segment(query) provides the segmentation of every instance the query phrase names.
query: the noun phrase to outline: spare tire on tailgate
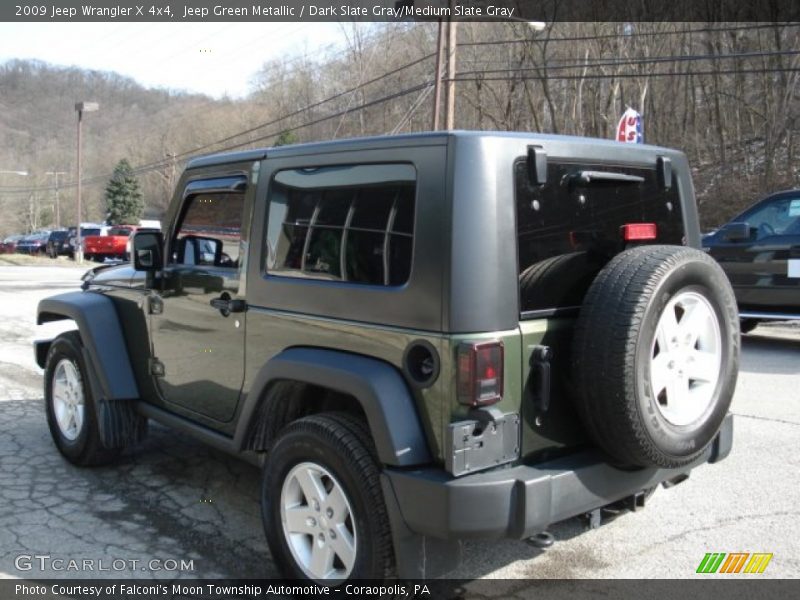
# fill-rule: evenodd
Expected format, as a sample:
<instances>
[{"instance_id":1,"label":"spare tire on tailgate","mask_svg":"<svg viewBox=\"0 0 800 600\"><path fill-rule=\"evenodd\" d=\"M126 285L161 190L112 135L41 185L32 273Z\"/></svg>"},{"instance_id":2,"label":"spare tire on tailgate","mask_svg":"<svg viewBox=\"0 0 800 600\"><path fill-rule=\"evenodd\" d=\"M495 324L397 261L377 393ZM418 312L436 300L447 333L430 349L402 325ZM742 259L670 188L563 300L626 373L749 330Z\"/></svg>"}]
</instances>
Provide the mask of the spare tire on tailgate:
<instances>
[{"instance_id":1,"label":"spare tire on tailgate","mask_svg":"<svg viewBox=\"0 0 800 600\"><path fill-rule=\"evenodd\" d=\"M681 467L696 460L714 438L731 404L738 370L739 346L739 324L735 298L726 276L714 260L700 250L676 246L644 246L628 250L613 258L592 283L581 308L574 334L572 364L577 409L592 439L617 462L629 466Z\"/></svg>"}]
</instances>

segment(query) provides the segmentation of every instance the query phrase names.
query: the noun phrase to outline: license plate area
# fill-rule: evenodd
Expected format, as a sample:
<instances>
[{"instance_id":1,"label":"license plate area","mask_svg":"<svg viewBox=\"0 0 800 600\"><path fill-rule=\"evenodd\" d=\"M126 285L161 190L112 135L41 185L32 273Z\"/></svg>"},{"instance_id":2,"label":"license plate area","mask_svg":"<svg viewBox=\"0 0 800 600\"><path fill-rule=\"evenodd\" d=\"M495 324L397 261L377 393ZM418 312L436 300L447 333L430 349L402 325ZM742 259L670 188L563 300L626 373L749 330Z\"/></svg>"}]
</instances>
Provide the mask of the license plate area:
<instances>
[{"instance_id":1,"label":"license plate area","mask_svg":"<svg viewBox=\"0 0 800 600\"><path fill-rule=\"evenodd\" d=\"M518 414L513 413L500 416L490 420L467 420L449 424L447 435L446 470L455 476L459 476L516 460L519 456L520 419Z\"/></svg>"}]
</instances>

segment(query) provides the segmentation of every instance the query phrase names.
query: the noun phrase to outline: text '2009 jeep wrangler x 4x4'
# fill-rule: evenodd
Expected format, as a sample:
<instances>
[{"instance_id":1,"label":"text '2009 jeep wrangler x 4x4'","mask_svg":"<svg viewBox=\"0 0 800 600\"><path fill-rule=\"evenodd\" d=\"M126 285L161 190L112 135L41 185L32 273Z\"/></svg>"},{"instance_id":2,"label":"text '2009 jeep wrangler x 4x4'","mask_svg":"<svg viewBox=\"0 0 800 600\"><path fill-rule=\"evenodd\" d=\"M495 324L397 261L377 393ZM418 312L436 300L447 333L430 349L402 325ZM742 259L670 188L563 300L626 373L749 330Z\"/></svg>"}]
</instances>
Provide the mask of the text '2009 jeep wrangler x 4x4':
<instances>
[{"instance_id":1,"label":"text '2009 jeep wrangler x 4x4'","mask_svg":"<svg viewBox=\"0 0 800 600\"><path fill-rule=\"evenodd\" d=\"M148 418L191 433L212 445L263 462L262 517L272 555L287 577L317 580L432 576L453 567L464 537L533 537L553 523L623 500L639 503L655 485L683 480L694 466L723 459L732 447L732 420L728 412L737 376L739 336L735 299L722 270L701 250L692 184L685 155L668 149L568 137L521 134L451 132L341 141L210 156L191 160L181 179L161 232L140 232L134 236L132 265L96 268L85 276L83 290L43 299L38 308L38 322L74 318L78 330L36 345L37 362L45 369L46 416L57 447L68 460L79 465L106 464L145 435Z\"/></svg>"}]
</instances>

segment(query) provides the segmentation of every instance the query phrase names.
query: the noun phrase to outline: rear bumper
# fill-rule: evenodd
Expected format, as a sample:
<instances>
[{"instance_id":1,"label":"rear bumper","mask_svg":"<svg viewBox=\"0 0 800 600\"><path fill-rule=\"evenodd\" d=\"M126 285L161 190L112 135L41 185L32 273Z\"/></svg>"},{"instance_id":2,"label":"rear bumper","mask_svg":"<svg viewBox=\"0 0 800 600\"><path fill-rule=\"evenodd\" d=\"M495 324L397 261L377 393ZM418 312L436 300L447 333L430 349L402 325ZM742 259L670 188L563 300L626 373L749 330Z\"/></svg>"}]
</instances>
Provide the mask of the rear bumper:
<instances>
[{"instance_id":1,"label":"rear bumper","mask_svg":"<svg viewBox=\"0 0 800 600\"><path fill-rule=\"evenodd\" d=\"M536 465L524 465L456 478L437 468L404 471L391 469L385 470L403 520L410 531L418 534L443 539L470 538L525 538L545 530L552 524L596 509L633 495L642 490L679 477L701 464L718 462L728 455L732 447L733 417L728 414L717 437L699 459L689 466L678 469L651 468L634 470L621 470L603 462L596 452L588 451Z\"/></svg>"}]
</instances>

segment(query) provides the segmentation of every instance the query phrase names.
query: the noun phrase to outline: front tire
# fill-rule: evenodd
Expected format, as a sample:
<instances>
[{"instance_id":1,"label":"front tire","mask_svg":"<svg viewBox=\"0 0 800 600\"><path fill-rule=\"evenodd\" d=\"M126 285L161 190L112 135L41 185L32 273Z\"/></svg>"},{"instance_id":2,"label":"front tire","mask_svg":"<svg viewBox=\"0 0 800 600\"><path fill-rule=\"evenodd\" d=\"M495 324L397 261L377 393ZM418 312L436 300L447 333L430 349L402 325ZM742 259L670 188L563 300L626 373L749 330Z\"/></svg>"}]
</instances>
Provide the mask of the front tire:
<instances>
[{"instance_id":1,"label":"front tire","mask_svg":"<svg viewBox=\"0 0 800 600\"><path fill-rule=\"evenodd\" d=\"M351 579L383 579L391 574L394 562L389 523L379 479L380 472L375 451L368 432L362 421L344 413L324 413L303 418L290 424L279 437L270 452L264 467L261 501L263 524L272 555L285 577L337 584Z\"/></svg>"},{"instance_id":2,"label":"front tire","mask_svg":"<svg viewBox=\"0 0 800 600\"><path fill-rule=\"evenodd\" d=\"M119 456L121 450L105 448L101 442L96 417L95 401L88 383L87 372L83 357L80 337L77 332L67 332L57 337L52 344L48 353L45 368L45 399L47 420L51 435L58 450L71 463L82 466L93 466L111 463Z\"/></svg>"}]
</instances>

